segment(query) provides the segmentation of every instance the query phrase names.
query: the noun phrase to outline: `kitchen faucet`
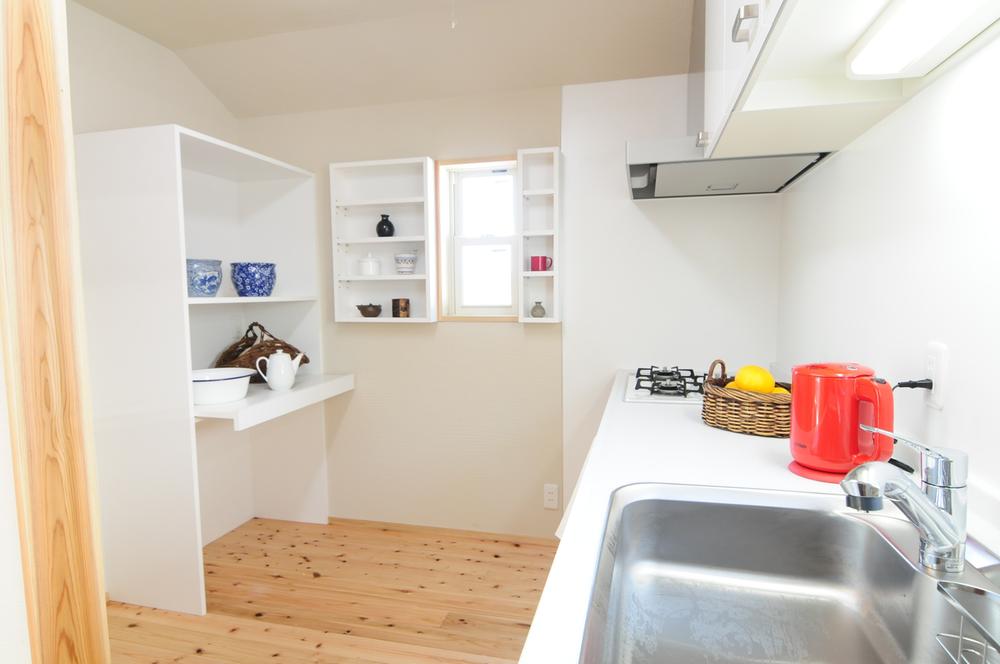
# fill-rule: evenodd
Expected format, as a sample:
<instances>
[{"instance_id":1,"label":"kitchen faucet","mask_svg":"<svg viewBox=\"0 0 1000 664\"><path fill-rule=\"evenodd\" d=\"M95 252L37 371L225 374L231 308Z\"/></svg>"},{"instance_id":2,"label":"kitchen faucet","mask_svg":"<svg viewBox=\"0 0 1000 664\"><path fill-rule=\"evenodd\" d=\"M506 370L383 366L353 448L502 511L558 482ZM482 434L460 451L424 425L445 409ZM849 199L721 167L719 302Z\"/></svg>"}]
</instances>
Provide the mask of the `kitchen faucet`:
<instances>
[{"instance_id":1,"label":"kitchen faucet","mask_svg":"<svg viewBox=\"0 0 1000 664\"><path fill-rule=\"evenodd\" d=\"M917 528L920 534L919 560L922 565L930 569L948 572L961 572L964 567L966 532L968 458L964 452L952 449L932 448L902 437L892 432L861 424L861 430L890 437L919 451L920 459L921 485L917 483L896 466L883 462L864 463L850 471L840 483L847 496L847 505L858 510L870 511L882 509L884 497L894 502L900 510Z\"/></svg>"}]
</instances>

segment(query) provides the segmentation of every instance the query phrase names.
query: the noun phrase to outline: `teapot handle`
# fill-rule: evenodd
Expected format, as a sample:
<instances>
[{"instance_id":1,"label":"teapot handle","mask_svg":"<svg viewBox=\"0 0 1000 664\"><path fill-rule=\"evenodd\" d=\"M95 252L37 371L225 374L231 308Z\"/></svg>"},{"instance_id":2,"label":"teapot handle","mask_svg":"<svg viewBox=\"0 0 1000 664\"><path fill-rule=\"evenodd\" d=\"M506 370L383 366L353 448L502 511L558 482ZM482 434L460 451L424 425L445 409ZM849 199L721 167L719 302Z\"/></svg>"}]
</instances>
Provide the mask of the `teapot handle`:
<instances>
[{"instance_id":1,"label":"teapot handle","mask_svg":"<svg viewBox=\"0 0 1000 664\"><path fill-rule=\"evenodd\" d=\"M264 380L269 383L265 371L262 371L260 367L260 362L263 361L266 363L268 358L263 355L256 360L255 365L257 371Z\"/></svg>"}]
</instances>

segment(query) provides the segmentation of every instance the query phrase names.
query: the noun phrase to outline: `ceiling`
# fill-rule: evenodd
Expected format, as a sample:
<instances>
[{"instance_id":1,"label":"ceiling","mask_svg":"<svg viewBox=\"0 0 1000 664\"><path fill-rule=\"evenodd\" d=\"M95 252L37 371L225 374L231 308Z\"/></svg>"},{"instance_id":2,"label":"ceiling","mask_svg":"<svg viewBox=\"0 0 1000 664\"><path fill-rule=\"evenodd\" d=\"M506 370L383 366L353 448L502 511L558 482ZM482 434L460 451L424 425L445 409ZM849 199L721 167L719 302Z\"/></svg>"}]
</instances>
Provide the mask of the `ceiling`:
<instances>
[{"instance_id":1,"label":"ceiling","mask_svg":"<svg viewBox=\"0 0 1000 664\"><path fill-rule=\"evenodd\" d=\"M236 116L243 117L458 96L490 92L688 72L693 0L318 0L79 0L83 5L172 49ZM451 28L453 7L456 25Z\"/></svg>"}]
</instances>

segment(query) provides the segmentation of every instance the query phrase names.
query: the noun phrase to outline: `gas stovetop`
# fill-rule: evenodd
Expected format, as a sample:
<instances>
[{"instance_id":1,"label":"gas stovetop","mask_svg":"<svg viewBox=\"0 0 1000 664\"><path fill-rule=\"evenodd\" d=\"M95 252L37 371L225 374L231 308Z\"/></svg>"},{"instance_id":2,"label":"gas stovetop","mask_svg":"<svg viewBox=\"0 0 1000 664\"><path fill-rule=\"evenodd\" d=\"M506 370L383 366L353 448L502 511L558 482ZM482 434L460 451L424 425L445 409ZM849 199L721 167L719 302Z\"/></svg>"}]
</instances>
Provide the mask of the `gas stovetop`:
<instances>
[{"instance_id":1,"label":"gas stovetop","mask_svg":"<svg viewBox=\"0 0 1000 664\"><path fill-rule=\"evenodd\" d=\"M625 401L632 402L661 403L686 403L699 404L703 401L702 388L706 374L698 374L690 369L681 369L677 367L665 367L651 366L639 369L629 374L624 397Z\"/></svg>"}]
</instances>

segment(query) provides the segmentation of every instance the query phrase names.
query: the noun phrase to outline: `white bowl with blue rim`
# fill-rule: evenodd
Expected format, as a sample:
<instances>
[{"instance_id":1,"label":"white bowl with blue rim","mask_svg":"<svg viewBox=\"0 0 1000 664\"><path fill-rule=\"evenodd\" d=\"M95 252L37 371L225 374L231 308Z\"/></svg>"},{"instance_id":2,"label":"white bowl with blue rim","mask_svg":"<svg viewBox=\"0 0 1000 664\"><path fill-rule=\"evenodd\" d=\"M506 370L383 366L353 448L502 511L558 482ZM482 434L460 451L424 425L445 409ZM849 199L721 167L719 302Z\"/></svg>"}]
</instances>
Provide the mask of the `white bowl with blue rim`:
<instances>
[{"instance_id":1,"label":"white bowl with blue rim","mask_svg":"<svg viewBox=\"0 0 1000 664\"><path fill-rule=\"evenodd\" d=\"M217 293L222 282L223 273L220 260L212 259L187 259L187 285L189 297L214 297Z\"/></svg>"},{"instance_id":2,"label":"white bowl with blue rim","mask_svg":"<svg viewBox=\"0 0 1000 664\"><path fill-rule=\"evenodd\" d=\"M231 278L238 295L242 297L266 297L271 295L276 281L276 268L274 263L254 262L233 262L231 266Z\"/></svg>"},{"instance_id":3,"label":"white bowl with blue rim","mask_svg":"<svg viewBox=\"0 0 1000 664\"><path fill-rule=\"evenodd\" d=\"M247 394L251 378L256 372L250 369L238 368L212 368L192 370L194 405L211 405L238 401L244 399Z\"/></svg>"}]
</instances>

